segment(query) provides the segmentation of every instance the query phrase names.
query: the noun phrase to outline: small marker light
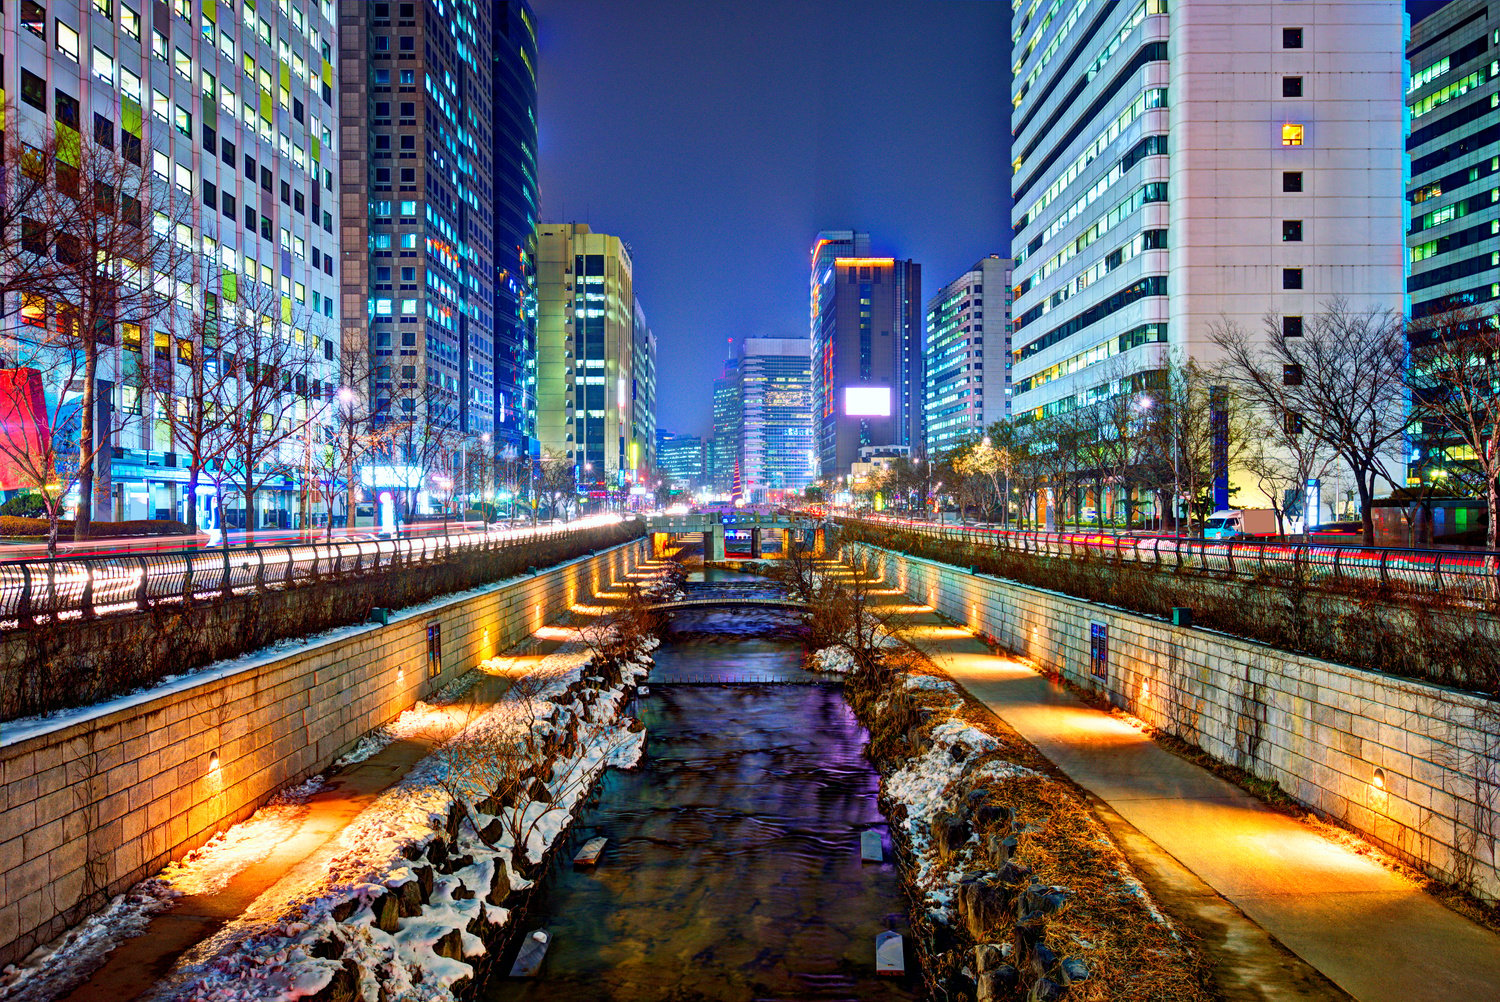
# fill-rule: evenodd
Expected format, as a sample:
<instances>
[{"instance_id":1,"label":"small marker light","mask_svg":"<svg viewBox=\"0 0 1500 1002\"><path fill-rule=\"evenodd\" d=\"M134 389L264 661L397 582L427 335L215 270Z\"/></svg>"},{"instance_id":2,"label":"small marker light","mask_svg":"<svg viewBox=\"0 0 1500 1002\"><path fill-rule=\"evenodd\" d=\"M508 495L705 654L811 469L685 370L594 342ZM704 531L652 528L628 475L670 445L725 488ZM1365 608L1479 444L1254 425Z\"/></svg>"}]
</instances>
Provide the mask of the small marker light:
<instances>
[{"instance_id":1,"label":"small marker light","mask_svg":"<svg viewBox=\"0 0 1500 1002\"><path fill-rule=\"evenodd\" d=\"M1376 767L1372 779L1372 784L1376 789L1385 790L1385 775L1382 769Z\"/></svg>"}]
</instances>

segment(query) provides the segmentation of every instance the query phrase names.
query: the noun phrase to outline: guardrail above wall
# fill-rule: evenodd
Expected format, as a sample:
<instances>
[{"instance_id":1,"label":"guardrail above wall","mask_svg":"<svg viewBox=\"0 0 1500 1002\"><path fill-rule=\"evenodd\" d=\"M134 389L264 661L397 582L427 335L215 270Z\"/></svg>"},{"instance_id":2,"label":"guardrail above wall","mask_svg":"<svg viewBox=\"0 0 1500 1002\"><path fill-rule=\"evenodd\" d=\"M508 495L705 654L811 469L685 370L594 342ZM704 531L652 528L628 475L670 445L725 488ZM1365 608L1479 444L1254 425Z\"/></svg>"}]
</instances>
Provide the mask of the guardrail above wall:
<instances>
[{"instance_id":1,"label":"guardrail above wall","mask_svg":"<svg viewBox=\"0 0 1500 1002\"><path fill-rule=\"evenodd\" d=\"M903 519L838 517L837 521L878 530L899 530L925 538L947 540L985 549L1076 559L1105 559L1115 563L1141 565L1171 572L1196 573L1248 581L1271 580L1290 585L1323 585L1372 587L1487 606L1500 605L1500 553L1489 551L1448 551L1307 542L1273 542L1249 540L1210 540L1181 537L1125 536L1086 532L1046 532L966 526L948 526Z\"/></svg>"},{"instance_id":2,"label":"guardrail above wall","mask_svg":"<svg viewBox=\"0 0 1500 1002\"><path fill-rule=\"evenodd\" d=\"M90 618L101 614L145 610L160 604L293 587L359 576L396 568L440 563L459 553L498 551L562 538L578 530L621 521L616 517L580 520L560 526L531 529L499 529L430 536L221 549L205 548L137 554L66 556L0 562L0 626L28 625L40 619Z\"/></svg>"}]
</instances>

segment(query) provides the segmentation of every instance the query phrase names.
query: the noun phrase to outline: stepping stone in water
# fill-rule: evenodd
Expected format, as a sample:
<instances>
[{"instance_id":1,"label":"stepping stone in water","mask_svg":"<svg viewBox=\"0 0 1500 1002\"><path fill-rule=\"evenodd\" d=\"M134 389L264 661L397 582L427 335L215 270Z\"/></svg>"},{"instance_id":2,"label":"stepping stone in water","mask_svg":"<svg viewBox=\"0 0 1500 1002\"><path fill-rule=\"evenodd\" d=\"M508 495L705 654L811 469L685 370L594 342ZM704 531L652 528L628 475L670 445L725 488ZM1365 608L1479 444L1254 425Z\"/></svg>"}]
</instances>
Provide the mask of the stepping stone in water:
<instances>
[{"instance_id":1,"label":"stepping stone in water","mask_svg":"<svg viewBox=\"0 0 1500 1002\"><path fill-rule=\"evenodd\" d=\"M550 935L544 930L536 930L528 935L521 945L510 973L510 977L533 977L538 972L550 944Z\"/></svg>"},{"instance_id":2,"label":"stepping stone in water","mask_svg":"<svg viewBox=\"0 0 1500 1002\"><path fill-rule=\"evenodd\" d=\"M575 856L574 865L578 867L592 866L596 864L608 840L604 837L596 837L587 841Z\"/></svg>"},{"instance_id":3,"label":"stepping stone in water","mask_svg":"<svg viewBox=\"0 0 1500 1002\"><path fill-rule=\"evenodd\" d=\"M863 862L883 862L883 851L881 837L878 831L872 830L866 830L861 834L860 839L861 858Z\"/></svg>"},{"instance_id":4,"label":"stepping stone in water","mask_svg":"<svg viewBox=\"0 0 1500 1002\"><path fill-rule=\"evenodd\" d=\"M875 968L877 975L898 976L905 974L904 947L902 935L893 931L888 930L877 934L875 941Z\"/></svg>"}]
</instances>

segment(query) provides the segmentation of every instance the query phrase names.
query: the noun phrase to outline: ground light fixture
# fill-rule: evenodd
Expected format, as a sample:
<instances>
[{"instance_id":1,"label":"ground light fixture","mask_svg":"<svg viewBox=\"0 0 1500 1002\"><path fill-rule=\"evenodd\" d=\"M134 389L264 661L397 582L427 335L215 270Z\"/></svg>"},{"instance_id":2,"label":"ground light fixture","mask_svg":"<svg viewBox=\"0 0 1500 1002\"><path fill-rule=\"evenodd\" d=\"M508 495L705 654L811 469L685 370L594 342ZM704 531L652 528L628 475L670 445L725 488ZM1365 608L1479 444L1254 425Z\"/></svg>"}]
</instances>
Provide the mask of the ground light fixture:
<instances>
[{"instance_id":1,"label":"ground light fixture","mask_svg":"<svg viewBox=\"0 0 1500 1002\"><path fill-rule=\"evenodd\" d=\"M214 750L210 752L209 761L209 770L211 774L219 769L220 763L219 751Z\"/></svg>"},{"instance_id":2,"label":"ground light fixture","mask_svg":"<svg viewBox=\"0 0 1500 1002\"><path fill-rule=\"evenodd\" d=\"M1372 786L1378 790L1384 790L1386 785L1385 776L1383 769L1377 767L1374 771L1371 782Z\"/></svg>"}]
</instances>

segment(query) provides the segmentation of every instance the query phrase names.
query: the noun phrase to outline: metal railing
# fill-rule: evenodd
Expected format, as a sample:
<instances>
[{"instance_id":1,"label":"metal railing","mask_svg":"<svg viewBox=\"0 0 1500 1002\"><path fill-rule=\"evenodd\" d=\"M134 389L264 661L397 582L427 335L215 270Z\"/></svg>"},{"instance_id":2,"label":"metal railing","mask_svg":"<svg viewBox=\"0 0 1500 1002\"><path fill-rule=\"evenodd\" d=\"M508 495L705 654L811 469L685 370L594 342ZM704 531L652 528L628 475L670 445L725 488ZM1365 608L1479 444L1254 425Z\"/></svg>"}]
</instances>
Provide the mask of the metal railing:
<instances>
[{"instance_id":1,"label":"metal railing","mask_svg":"<svg viewBox=\"0 0 1500 1002\"><path fill-rule=\"evenodd\" d=\"M919 537L961 543L978 551L995 551L1146 566L1165 572L1309 587L1370 588L1425 597L1438 597L1474 604L1493 605L1500 601L1500 553L1489 551L1452 551L1307 542L1282 542L1247 540L1210 540L1181 537L1111 535L1092 532L1047 532L964 526L941 526L918 521L880 518L842 518L842 522L913 534Z\"/></svg>"},{"instance_id":2,"label":"metal railing","mask_svg":"<svg viewBox=\"0 0 1500 1002\"><path fill-rule=\"evenodd\" d=\"M28 625L42 619L87 618L103 614L147 609L162 604L312 585L399 568L443 563L456 553L496 551L562 539L576 532L621 521L615 518L582 520L562 526L383 539L232 548L205 548L145 553L62 556L0 562L0 626Z\"/></svg>"}]
</instances>

